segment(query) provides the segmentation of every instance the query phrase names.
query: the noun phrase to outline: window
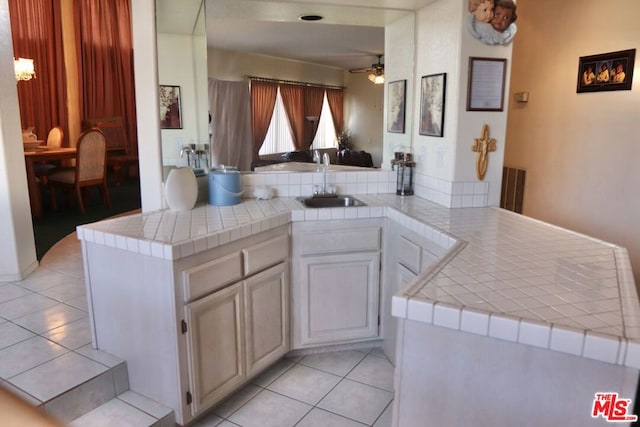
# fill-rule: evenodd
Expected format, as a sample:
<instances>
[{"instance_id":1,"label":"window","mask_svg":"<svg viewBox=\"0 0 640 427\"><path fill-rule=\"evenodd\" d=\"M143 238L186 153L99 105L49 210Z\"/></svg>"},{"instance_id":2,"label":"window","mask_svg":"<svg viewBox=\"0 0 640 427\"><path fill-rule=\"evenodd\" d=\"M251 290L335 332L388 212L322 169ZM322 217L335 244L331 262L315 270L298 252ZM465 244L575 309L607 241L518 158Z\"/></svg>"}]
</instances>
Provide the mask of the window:
<instances>
[{"instance_id":1,"label":"window","mask_svg":"<svg viewBox=\"0 0 640 427\"><path fill-rule=\"evenodd\" d=\"M259 151L259 155L263 155L287 152L295 150L292 135L291 129L280 93L280 89L278 87L273 115L264 141Z\"/></svg>"},{"instance_id":2,"label":"window","mask_svg":"<svg viewBox=\"0 0 640 427\"><path fill-rule=\"evenodd\" d=\"M327 148L337 148L338 144L337 141L337 137L333 120L325 91L320 118L318 125L318 129L312 144L312 149Z\"/></svg>"}]
</instances>

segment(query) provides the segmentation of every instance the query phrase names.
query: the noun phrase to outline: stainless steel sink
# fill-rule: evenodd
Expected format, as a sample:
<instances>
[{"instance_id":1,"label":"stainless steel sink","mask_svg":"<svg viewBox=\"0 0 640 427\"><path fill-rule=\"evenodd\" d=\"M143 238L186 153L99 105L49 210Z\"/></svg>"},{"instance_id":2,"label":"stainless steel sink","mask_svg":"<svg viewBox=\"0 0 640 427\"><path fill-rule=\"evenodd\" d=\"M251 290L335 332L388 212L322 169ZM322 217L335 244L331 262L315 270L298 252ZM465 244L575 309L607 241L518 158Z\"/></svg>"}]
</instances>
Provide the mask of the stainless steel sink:
<instances>
[{"instance_id":1,"label":"stainless steel sink","mask_svg":"<svg viewBox=\"0 0 640 427\"><path fill-rule=\"evenodd\" d=\"M343 196L323 197L298 197L297 200L304 204L306 207L315 208L349 207L367 206L365 203L355 198L350 196L342 195Z\"/></svg>"}]
</instances>

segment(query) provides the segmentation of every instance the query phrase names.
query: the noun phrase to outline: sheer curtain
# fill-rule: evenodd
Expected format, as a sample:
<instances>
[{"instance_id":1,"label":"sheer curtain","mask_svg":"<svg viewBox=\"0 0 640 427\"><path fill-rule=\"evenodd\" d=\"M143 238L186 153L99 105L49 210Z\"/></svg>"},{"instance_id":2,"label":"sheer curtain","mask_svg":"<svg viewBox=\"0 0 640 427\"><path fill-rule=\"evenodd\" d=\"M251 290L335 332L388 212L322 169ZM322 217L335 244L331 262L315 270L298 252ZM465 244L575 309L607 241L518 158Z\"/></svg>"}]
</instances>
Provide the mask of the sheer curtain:
<instances>
[{"instance_id":1,"label":"sheer curtain","mask_svg":"<svg viewBox=\"0 0 640 427\"><path fill-rule=\"evenodd\" d=\"M83 119L114 116L122 116L125 121L131 152L137 152L137 140L132 38L131 27L131 10L129 0L83 0L73 2L76 37L76 48L78 52L79 66L80 110Z\"/></svg>"},{"instance_id":2,"label":"sheer curtain","mask_svg":"<svg viewBox=\"0 0 640 427\"><path fill-rule=\"evenodd\" d=\"M62 39L61 10L60 2L56 0L9 0L9 6L14 54L16 58L21 57L34 59L36 78L28 81L20 81L17 85L22 127L34 126L39 139L46 139L49 129L60 125L68 135L68 122L66 88Z\"/></svg>"},{"instance_id":3,"label":"sheer curtain","mask_svg":"<svg viewBox=\"0 0 640 427\"><path fill-rule=\"evenodd\" d=\"M254 148L252 134L252 124L251 113L252 105L248 81L235 82L209 79L209 99L212 122L211 156L213 165L230 165L235 166L242 171L251 171L251 163L254 157Z\"/></svg>"},{"instance_id":4,"label":"sheer curtain","mask_svg":"<svg viewBox=\"0 0 640 427\"><path fill-rule=\"evenodd\" d=\"M277 95L272 117L263 143L258 152L259 155L264 155L287 152L291 151L295 149L291 128L279 90Z\"/></svg>"},{"instance_id":5,"label":"sheer curtain","mask_svg":"<svg viewBox=\"0 0 640 427\"><path fill-rule=\"evenodd\" d=\"M251 80L250 86L251 92L252 131L253 133L253 149L255 159L258 159L258 153L263 143L269 127L275 106L278 87L276 83L257 80Z\"/></svg>"},{"instance_id":6,"label":"sheer curtain","mask_svg":"<svg viewBox=\"0 0 640 427\"><path fill-rule=\"evenodd\" d=\"M308 149L310 142L304 140L305 105L304 92L305 87L300 85L282 84L280 87L280 91L291 127L293 135L293 139L296 150L301 150Z\"/></svg>"}]
</instances>

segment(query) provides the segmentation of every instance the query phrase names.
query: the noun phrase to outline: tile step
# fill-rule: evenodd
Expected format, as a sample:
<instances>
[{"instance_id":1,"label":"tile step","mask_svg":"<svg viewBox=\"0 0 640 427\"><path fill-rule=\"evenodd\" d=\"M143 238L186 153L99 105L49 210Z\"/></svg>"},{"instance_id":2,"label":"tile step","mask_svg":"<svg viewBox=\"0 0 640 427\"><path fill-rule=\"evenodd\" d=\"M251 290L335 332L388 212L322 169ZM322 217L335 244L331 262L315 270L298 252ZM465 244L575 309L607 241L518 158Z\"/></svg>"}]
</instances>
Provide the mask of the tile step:
<instances>
[{"instance_id":1,"label":"tile step","mask_svg":"<svg viewBox=\"0 0 640 427\"><path fill-rule=\"evenodd\" d=\"M120 427L171 427L175 426L175 416L173 410L132 391L128 391L108 401L87 413L69 423L70 427L104 427L116 425Z\"/></svg>"}]
</instances>

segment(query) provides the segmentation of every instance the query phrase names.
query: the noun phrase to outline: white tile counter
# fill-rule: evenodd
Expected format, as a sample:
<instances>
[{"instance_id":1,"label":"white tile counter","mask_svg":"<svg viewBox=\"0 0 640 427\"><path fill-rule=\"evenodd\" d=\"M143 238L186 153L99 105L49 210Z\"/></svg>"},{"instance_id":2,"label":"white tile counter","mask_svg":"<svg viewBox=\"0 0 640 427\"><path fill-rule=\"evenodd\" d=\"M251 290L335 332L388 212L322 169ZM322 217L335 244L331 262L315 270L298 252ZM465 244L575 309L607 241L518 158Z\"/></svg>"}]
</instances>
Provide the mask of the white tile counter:
<instances>
[{"instance_id":1,"label":"white tile counter","mask_svg":"<svg viewBox=\"0 0 640 427\"><path fill-rule=\"evenodd\" d=\"M450 209L414 196L404 198L390 194L358 194L367 207L352 208L308 209L292 198L278 198L266 201L246 200L239 205L219 207L203 204L187 212L160 211L117 218L78 227L78 238L84 240L164 259L175 260L295 221L386 217L451 250L435 266L422 274L402 292L393 298L393 315L479 335L511 341L625 366L640 368L640 308L629 260L625 249L497 208L472 208Z\"/></svg>"}]
</instances>

